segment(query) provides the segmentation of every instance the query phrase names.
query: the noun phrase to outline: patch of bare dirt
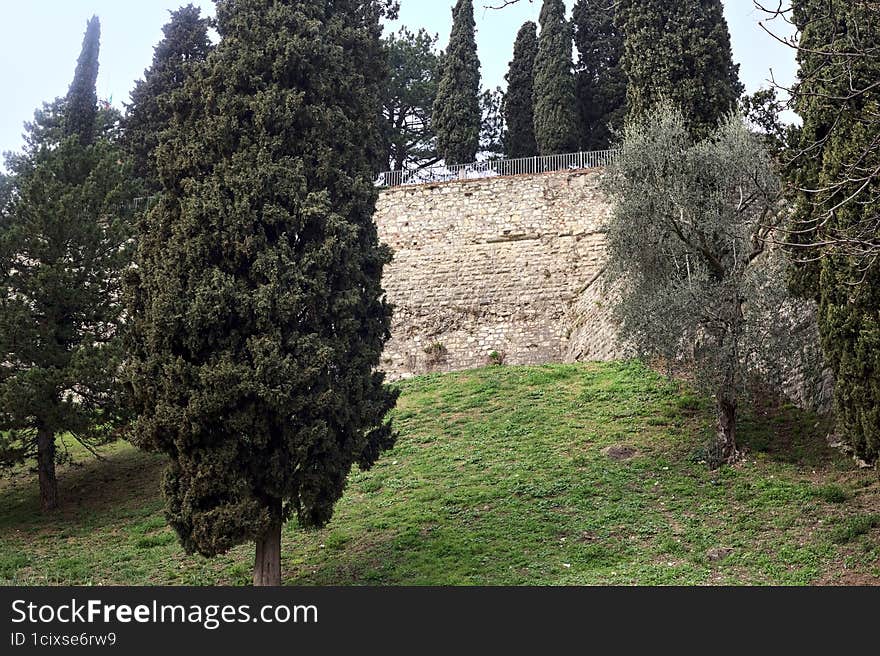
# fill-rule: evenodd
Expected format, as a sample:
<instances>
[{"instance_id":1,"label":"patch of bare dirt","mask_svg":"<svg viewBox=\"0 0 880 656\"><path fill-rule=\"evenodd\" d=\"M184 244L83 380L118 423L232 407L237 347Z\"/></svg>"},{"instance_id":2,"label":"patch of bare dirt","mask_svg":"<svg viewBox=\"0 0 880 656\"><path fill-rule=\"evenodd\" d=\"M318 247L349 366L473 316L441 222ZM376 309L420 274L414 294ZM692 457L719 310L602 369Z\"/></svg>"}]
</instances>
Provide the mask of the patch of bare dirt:
<instances>
[{"instance_id":1,"label":"patch of bare dirt","mask_svg":"<svg viewBox=\"0 0 880 656\"><path fill-rule=\"evenodd\" d=\"M638 451L631 447L620 445L615 445L606 448L601 451L602 454L616 461L625 461L631 459L637 455L638 455Z\"/></svg>"}]
</instances>

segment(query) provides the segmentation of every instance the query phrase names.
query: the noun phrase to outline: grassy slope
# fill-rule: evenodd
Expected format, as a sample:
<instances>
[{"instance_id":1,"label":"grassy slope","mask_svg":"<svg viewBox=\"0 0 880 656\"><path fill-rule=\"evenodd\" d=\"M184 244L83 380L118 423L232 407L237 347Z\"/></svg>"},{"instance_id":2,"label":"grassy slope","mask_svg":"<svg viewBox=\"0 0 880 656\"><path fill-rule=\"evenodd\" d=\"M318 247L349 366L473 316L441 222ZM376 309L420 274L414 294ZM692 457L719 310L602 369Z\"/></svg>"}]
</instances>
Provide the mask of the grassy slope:
<instances>
[{"instance_id":1,"label":"grassy slope","mask_svg":"<svg viewBox=\"0 0 880 656\"><path fill-rule=\"evenodd\" d=\"M809 416L787 408L744 420L742 439L751 452L742 464L713 473L699 461L699 447L710 434L711 408L685 388L635 364L505 367L407 381L395 416L400 435L398 446L369 473L355 473L330 525L323 532L305 533L291 523L285 529L283 551L285 581L290 584L735 584L880 583L880 485L875 474L854 471L849 461L824 446L823 429ZM249 582L252 548L244 545L213 561L185 555L163 520L158 485L162 460L120 444L108 451L106 463L88 462L61 470L62 512L54 518L40 517L33 475L24 472L0 482L0 581L23 584L243 584ZM604 448L618 445L635 448L635 458L619 461L602 454Z\"/></svg>"}]
</instances>

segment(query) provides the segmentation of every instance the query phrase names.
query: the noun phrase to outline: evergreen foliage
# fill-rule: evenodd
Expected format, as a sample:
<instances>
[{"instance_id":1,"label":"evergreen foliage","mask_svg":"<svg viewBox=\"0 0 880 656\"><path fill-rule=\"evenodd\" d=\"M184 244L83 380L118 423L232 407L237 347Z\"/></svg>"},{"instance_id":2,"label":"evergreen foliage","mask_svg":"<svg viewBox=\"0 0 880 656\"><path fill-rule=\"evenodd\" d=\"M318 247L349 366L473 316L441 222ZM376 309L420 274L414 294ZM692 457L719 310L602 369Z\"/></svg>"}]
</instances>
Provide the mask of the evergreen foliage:
<instances>
[{"instance_id":1,"label":"evergreen foliage","mask_svg":"<svg viewBox=\"0 0 880 656\"><path fill-rule=\"evenodd\" d=\"M629 116L645 117L661 99L669 100L681 110L694 134L700 136L710 133L728 113L735 110L743 88L738 78L738 66L733 61L729 32L721 0L622 0L619 11L623 12L624 45L623 66L628 81L627 98Z\"/></svg>"},{"instance_id":2,"label":"evergreen foliage","mask_svg":"<svg viewBox=\"0 0 880 656\"><path fill-rule=\"evenodd\" d=\"M68 135L77 135L83 145L90 145L95 135L97 103L96 83L99 69L100 25L98 18L94 15L88 22L81 53L78 59L73 81L69 88L64 116L66 123L66 131Z\"/></svg>"},{"instance_id":3,"label":"evergreen foliage","mask_svg":"<svg viewBox=\"0 0 880 656\"><path fill-rule=\"evenodd\" d=\"M717 438L708 456L715 464L736 459L736 421L741 398L751 377L758 376L779 386L787 370L809 371L816 386L821 382L816 326L803 318L809 316L807 303L787 294L780 250L769 249L770 235L780 221L780 183L771 160L759 137L749 132L739 116L731 114L706 140L694 141L684 116L669 103L656 107L650 117L627 123L621 154L609 168L603 184L614 205L608 228L608 272L622 294L614 309L624 342L632 345L641 356L692 372L698 385L716 399L718 415Z\"/></svg>"},{"instance_id":4,"label":"evergreen foliage","mask_svg":"<svg viewBox=\"0 0 880 656\"><path fill-rule=\"evenodd\" d=\"M139 80L135 85L123 124L123 142L133 161L135 174L145 180L150 191L158 191L159 187L153 154L160 141L161 135L171 121L174 109L172 94L182 88L191 68L202 63L212 48L208 36L209 20L201 17L199 9L191 4L172 12L169 22L163 27L164 38L155 48L151 66L145 72L143 80Z\"/></svg>"},{"instance_id":5,"label":"evergreen foliage","mask_svg":"<svg viewBox=\"0 0 880 656\"><path fill-rule=\"evenodd\" d=\"M377 195L371 176L384 155L381 134L383 56L380 40L380 2L359 0L221 0L217 6L217 28L222 40L207 58L205 70L189 78L183 90L193 113L177 113L157 156L163 188L160 199L139 225L138 269L131 273L128 295L133 324L132 356L125 374L139 415L134 436L138 446L170 455L164 486L167 516L186 550L212 557L249 540L257 543L254 583L280 583L280 526L294 514L302 527L321 527L329 521L354 463L368 469L394 440L385 416L397 399L376 368L390 329L391 310L385 301L380 279L391 252L379 242L373 216Z\"/></svg>"},{"instance_id":6,"label":"evergreen foliage","mask_svg":"<svg viewBox=\"0 0 880 656\"><path fill-rule=\"evenodd\" d=\"M472 0L458 0L453 9L453 22L449 44L442 62L442 73L433 110L433 126L436 136L439 155L450 165L474 162L479 149L481 125L480 88L480 65L475 37L474 9Z\"/></svg>"},{"instance_id":7,"label":"evergreen foliage","mask_svg":"<svg viewBox=\"0 0 880 656\"><path fill-rule=\"evenodd\" d=\"M836 378L835 405L840 432L861 458L874 463L880 455L880 263L876 257L880 249L880 110L880 62L875 55L880 44L880 10L874 2L799 0L792 3L794 21L802 35L798 50L799 80L794 92L796 110L803 119L799 147L790 175L793 188L797 190L790 239L794 257L797 261L791 285L799 294L816 299L820 304L819 320L823 349Z\"/></svg>"},{"instance_id":8,"label":"evergreen foliage","mask_svg":"<svg viewBox=\"0 0 880 656\"><path fill-rule=\"evenodd\" d=\"M438 159L436 140L431 120L431 114L437 94L440 58L435 51L437 38L423 29L415 34L403 27L397 35L392 34L382 40L390 70L389 80L385 87L383 106L385 137L387 145L387 164L392 170L417 169L436 163Z\"/></svg>"},{"instance_id":9,"label":"evergreen foliage","mask_svg":"<svg viewBox=\"0 0 880 656\"><path fill-rule=\"evenodd\" d=\"M566 19L563 0L544 0L541 11L539 45L534 68L534 95L535 135L540 155L549 155L576 151L579 143L579 135L572 58L572 37L571 26Z\"/></svg>"},{"instance_id":10,"label":"evergreen foliage","mask_svg":"<svg viewBox=\"0 0 880 656\"><path fill-rule=\"evenodd\" d=\"M576 89L581 128L581 150L602 150L610 148L614 139L613 130L622 128L626 111L627 80L621 62L624 49L624 37L618 16L619 6L607 0L578 0L573 8L574 42L579 54L576 76Z\"/></svg>"},{"instance_id":11,"label":"evergreen foliage","mask_svg":"<svg viewBox=\"0 0 880 656\"><path fill-rule=\"evenodd\" d=\"M38 111L29 133L25 152L7 160L12 173L4 204L0 236L0 348L0 464L7 466L37 458L42 509L53 510L58 504L55 462L64 455L56 452L56 437L77 439L89 448L116 438L120 409L116 402L116 381L122 353L119 336L121 276L130 259L128 221L120 214L136 193L119 147L109 137L115 133L114 112L99 112L94 100L100 30L97 17L89 22L70 95Z\"/></svg>"},{"instance_id":12,"label":"evergreen foliage","mask_svg":"<svg viewBox=\"0 0 880 656\"><path fill-rule=\"evenodd\" d=\"M504 157L505 127L502 111L505 95L499 86L495 90L487 89L480 96L481 117L480 152L489 158L495 158Z\"/></svg>"},{"instance_id":13,"label":"evergreen foliage","mask_svg":"<svg viewBox=\"0 0 880 656\"><path fill-rule=\"evenodd\" d=\"M503 116L506 127L504 146L505 153L508 158L532 157L539 153L535 136L534 99L534 68L538 50L537 25L529 20L521 27L515 40L513 58L509 65L509 70L505 78L508 83L503 105Z\"/></svg>"}]
</instances>

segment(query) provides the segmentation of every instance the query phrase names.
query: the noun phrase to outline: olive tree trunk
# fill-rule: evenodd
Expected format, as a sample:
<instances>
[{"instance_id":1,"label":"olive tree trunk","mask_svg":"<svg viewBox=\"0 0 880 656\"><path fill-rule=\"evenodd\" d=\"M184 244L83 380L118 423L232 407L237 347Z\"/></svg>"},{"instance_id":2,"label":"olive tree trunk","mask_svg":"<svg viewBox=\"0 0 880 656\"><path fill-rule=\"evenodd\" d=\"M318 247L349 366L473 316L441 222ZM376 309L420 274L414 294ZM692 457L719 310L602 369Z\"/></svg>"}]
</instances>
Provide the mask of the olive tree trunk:
<instances>
[{"instance_id":1,"label":"olive tree trunk","mask_svg":"<svg viewBox=\"0 0 880 656\"><path fill-rule=\"evenodd\" d=\"M726 463L730 463L734 461L736 457L736 417L737 405L735 401L719 398L718 401L717 446L720 461Z\"/></svg>"}]
</instances>

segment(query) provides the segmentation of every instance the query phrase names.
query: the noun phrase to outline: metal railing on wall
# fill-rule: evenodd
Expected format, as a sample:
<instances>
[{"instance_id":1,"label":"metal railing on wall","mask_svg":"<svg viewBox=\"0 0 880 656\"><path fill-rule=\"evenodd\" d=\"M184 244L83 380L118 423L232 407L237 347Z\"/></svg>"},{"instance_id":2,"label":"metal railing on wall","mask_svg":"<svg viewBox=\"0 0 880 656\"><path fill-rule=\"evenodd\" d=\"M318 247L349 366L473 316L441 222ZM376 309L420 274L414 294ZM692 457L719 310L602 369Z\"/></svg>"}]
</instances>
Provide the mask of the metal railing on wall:
<instances>
[{"instance_id":1,"label":"metal railing on wall","mask_svg":"<svg viewBox=\"0 0 880 656\"><path fill-rule=\"evenodd\" d=\"M439 165L413 170L387 171L379 174L375 181L376 186L385 188L403 186L488 178L500 176L522 175L594 168L607 166L619 151L612 149L607 150L591 151L545 156L510 159L503 159L455 165Z\"/></svg>"}]
</instances>

